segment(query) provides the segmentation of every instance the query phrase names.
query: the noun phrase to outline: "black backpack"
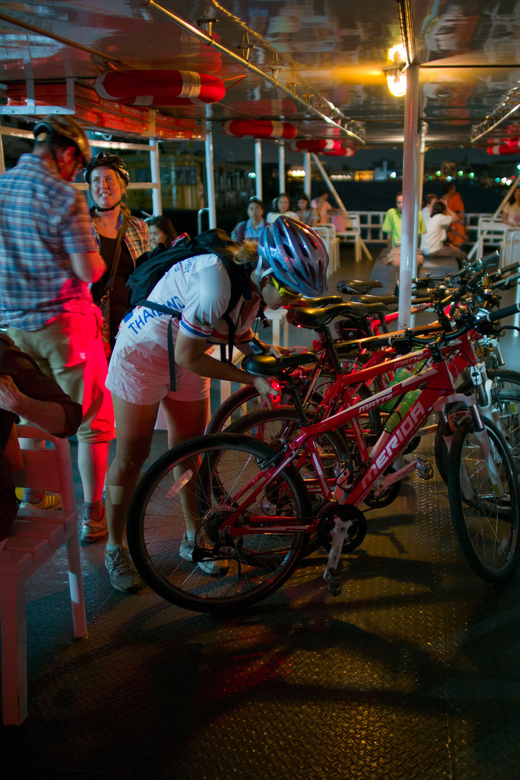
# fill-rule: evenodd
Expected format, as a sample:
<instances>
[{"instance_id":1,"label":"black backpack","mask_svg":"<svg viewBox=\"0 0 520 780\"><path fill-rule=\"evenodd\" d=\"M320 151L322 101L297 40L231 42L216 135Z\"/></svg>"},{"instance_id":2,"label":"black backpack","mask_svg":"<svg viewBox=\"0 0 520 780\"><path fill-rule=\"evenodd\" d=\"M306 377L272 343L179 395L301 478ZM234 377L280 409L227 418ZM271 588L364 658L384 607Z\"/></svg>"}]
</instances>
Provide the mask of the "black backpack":
<instances>
[{"instance_id":1,"label":"black backpack","mask_svg":"<svg viewBox=\"0 0 520 780\"><path fill-rule=\"evenodd\" d=\"M231 363L236 325L230 317L230 312L234 309L242 295L247 299L250 298L250 275L248 269L235 263L230 249L238 245L222 230L217 228L205 231L192 239L186 234L176 241L172 247L166 248L160 243L155 249L140 256L136 263L136 268L127 281L129 292L129 305L131 309L139 305L180 319L181 312L164 305L149 301L148 296L158 282L171 267L181 261L201 254L216 254L230 277L231 285L231 296L227 307L222 317L228 326L228 354L226 358L224 347L221 349L223 362ZM175 389L174 351L171 319L168 331L168 347L170 366L170 380L171 390Z\"/></svg>"}]
</instances>

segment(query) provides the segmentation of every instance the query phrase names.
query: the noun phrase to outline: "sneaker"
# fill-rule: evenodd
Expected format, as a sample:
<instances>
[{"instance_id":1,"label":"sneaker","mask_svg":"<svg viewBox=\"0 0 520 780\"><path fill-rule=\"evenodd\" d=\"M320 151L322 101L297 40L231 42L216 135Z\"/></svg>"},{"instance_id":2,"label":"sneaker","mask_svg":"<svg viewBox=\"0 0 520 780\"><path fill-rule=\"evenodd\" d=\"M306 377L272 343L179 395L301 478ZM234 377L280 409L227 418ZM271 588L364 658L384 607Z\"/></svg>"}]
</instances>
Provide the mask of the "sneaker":
<instances>
[{"instance_id":1,"label":"sneaker","mask_svg":"<svg viewBox=\"0 0 520 780\"><path fill-rule=\"evenodd\" d=\"M23 508L45 510L58 510L62 509L62 502L61 495L44 491L42 498L34 503L29 501L22 501L20 505Z\"/></svg>"},{"instance_id":2,"label":"sneaker","mask_svg":"<svg viewBox=\"0 0 520 780\"><path fill-rule=\"evenodd\" d=\"M179 547L179 554L182 559L195 564L203 573L214 576L222 575L226 574L229 568L226 561L222 560L193 561L193 554L195 546L194 540L188 540L185 535Z\"/></svg>"},{"instance_id":3,"label":"sneaker","mask_svg":"<svg viewBox=\"0 0 520 780\"><path fill-rule=\"evenodd\" d=\"M92 518L87 518L83 520L80 538L82 543L89 543L96 542L108 534L105 507L103 507L103 513L99 520L96 520Z\"/></svg>"},{"instance_id":4,"label":"sneaker","mask_svg":"<svg viewBox=\"0 0 520 780\"><path fill-rule=\"evenodd\" d=\"M141 580L130 557L128 549L122 545L117 544L113 549L105 550L105 565L109 573L110 582L113 588L126 593L133 593L139 590L142 586Z\"/></svg>"}]
</instances>

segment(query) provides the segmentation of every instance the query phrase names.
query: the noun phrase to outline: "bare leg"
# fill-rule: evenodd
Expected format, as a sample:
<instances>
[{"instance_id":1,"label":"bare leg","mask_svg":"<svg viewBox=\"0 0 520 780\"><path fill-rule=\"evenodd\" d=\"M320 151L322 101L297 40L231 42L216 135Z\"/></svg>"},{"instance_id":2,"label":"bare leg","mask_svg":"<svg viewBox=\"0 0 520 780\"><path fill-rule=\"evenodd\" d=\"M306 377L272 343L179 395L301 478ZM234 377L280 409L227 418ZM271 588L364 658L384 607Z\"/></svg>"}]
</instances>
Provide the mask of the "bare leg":
<instances>
[{"instance_id":1,"label":"bare leg","mask_svg":"<svg viewBox=\"0 0 520 780\"><path fill-rule=\"evenodd\" d=\"M107 479L106 500L107 521L109 534L108 541L110 545L122 544L129 505L144 463L149 454L159 403L148 406L132 404L113 395L113 400L117 431L116 456L110 467Z\"/></svg>"},{"instance_id":2,"label":"bare leg","mask_svg":"<svg viewBox=\"0 0 520 780\"><path fill-rule=\"evenodd\" d=\"M209 398L190 402L173 400L171 397L167 397L162 401L168 428L168 441L170 448L204 433L209 407ZM183 508L187 531L190 535L195 534L200 524L196 507L194 490L188 488L181 491L180 497ZM183 469L191 469L194 474L198 474L198 464L195 458L191 463L187 460L183 461ZM173 476L176 481L184 475L175 467Z\"/></svg>"},{"instance_id":3,"label":"bare leg","mask_svg":"<svg viewBox=\"0 0 520 780\"><path fill-rule=\"evenodd\" d=\"M108 458L109 442L78 442L78 466L83 488L84 499L86 503L91 504L102 501Z\"/></svg>"}]
</instances>

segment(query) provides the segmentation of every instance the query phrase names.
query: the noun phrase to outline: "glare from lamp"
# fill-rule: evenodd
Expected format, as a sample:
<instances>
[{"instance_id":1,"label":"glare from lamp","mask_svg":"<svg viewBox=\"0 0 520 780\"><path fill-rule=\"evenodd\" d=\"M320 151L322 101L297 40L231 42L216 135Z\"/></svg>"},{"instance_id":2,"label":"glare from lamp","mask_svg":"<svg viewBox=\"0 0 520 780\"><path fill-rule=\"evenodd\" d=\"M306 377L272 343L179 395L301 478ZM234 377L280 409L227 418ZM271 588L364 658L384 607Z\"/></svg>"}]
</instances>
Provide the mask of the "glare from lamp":
<instances>
[{"instance_id":1,"label":"glare from lamp","mask_svg":"<svg viewBox=\"0 0 520 780\"><path fill-rule=\"evenodd\" d=\"M406 91L406 75L399 70L387 73L387 81L389 90L391 94L397 97L401 97L405 95Z\"/></svg>"},{"instance_id":2,"label":"glare from lamp","mask_svg":"<svg viewBox=\"0 0 520 780\"><path fill-rule=\"evenodd\" d=\"M388 51L388 60L391 62L396 62L396 64L400 64L406 62L406 50L404 45L401 43L391 47Z\"/></svg>"}]
</instances>

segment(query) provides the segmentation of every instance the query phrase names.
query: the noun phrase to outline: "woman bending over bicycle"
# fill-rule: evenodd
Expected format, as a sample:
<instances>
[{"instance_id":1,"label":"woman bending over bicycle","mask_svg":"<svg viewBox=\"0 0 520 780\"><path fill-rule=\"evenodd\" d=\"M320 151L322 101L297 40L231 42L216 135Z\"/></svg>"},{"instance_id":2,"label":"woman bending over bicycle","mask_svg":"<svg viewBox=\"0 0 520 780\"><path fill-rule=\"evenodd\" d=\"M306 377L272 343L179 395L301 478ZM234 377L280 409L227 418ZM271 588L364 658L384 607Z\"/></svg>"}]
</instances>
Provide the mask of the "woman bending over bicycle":
<instances>
[{"instance_id":1,"label":"woman bending over bicycle","mask_svg":"<svg viewBox=\"0 0 520 780\"><path fill-rule=\"evenodd\" d=\"M231 280L223 264L215 254L205 254L186 259L174 265L158 282L149 296L153 303L176 306L181 312L180 321L141 307L136 309L122 322L111 361L106 385L112 391L117 429L116 455L107 478L106 500L108 539L105 561L113 587L124 592L133 593L140 588L140 580L123 542L128 507L143 465L149 454L158 408L162 404L167 423L169 448L203 433L208 413L211 378L253 385L264 398L273 390L267 379L253 375L211 357L212 344L227 344L229 329L224 319L231 296ZM326 290L327 254L321 238L309 227L288 217L280 217L274 224L266 227L258 243L247 242L233 249L234 261L246 267L250 283L229 315L236 326L235 335L236 345L245 355L250 352L249 342L253 336L251 327L262 301L273 310L299 297L322 295ZM197 527L196 510L187 508L187 534L181 545L181 557L191 561ZM176 373L175 392L170 389L170 369L168 351L168 327L171 319ZM206 574L218 574L218 563L208 562Z\"/></svg>"}]
</instances>

